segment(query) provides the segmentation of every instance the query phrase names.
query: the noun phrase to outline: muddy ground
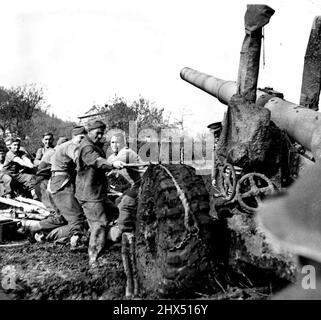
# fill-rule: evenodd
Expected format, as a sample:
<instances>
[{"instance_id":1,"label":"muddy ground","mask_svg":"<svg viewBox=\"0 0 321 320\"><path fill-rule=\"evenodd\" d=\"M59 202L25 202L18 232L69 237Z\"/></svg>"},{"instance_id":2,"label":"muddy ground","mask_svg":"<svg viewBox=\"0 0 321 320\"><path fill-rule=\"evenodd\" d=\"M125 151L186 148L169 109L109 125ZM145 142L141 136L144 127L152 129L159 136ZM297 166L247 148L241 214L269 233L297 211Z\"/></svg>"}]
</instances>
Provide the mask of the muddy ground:
<instances>
[{"instance_id":1,"label":"muddy ground","mask_svg":"<svg viewBox=\"0 0 321 320\"><path fill-rule=\"evenodd\" d=\"M71 252L68 245L49 243L31 243L25 240L19 240L25 243L17 247L8 247L0 246L0 293L0 300L7 299L24 299L43 300L70 299L75 300L80 299L84 300L101 299L114 300L126 299L125 294L126 277L123 268L120 244L109 245L100 259L99 273L91 273L88 267L88 254L86 249L79 252ZM221 292L211 295L203 292L197 294L196 299L212 299L216 300L243 299L253 299L257 300L268 299L271 295L271 287L249 287L243 284L238 286L234 285L223 288ZM138 299L156 299L161 298L155 293L146 293L141 287ZM203 176L204 182L210 192L211 186L209 177Z\"/></svg>"},{"instance_id":2,"label":"muddy ground","mask_svg":"<svg viewBox=\"0 0 321 320\"><path fill-rule=\"evenodd\" d=\"M99 268L99 274L90 274L88 267L88 256L86 251L78 252L71 252L67 246L50 243L36 243L34 244L28 244L14 248L1 249L1 256L0 269L3 270L4 267L11 268L7 273L7 277L11 275L15 284L16 288L5 291L15 299L96 299L104 297L106 299L119 299L123 297L126 278L123 270L119 246L115 246L109 249L101 258L103 266ZM2 271L2 280L4 276Z\"/></svg>"},{"instance_id":3,"label":"muddy ground","mask_svg":"<svg viewBox=\"0 0 321 320\"><path fill-rule=\"evenodd\" d=\"M4 285L7 290L2 289L0 292L0 299L28 299L43 300L70 299L74 300L79 299L87 300L98 299L126 299L125 294L125 290L126 278L123 269L121 257L120 246L116 245L109 247L101 258L102 266L99 266L99 274L92 274L88 268L88 257L86 251L78 252L71 252L67 246L58 244L48 243L26 243L20 247L8 248L1 248L0 264L2 287ZM269 288L245 288L231 287L214 296L208 296L204 293L199 295L198 299L213 299L217 300L226 299L267 299L270 293ZM142 290L138 299L157 299L157 296L148 295ZM7 277L11 277L9 283Z\"/></svg>"}]
</instances>

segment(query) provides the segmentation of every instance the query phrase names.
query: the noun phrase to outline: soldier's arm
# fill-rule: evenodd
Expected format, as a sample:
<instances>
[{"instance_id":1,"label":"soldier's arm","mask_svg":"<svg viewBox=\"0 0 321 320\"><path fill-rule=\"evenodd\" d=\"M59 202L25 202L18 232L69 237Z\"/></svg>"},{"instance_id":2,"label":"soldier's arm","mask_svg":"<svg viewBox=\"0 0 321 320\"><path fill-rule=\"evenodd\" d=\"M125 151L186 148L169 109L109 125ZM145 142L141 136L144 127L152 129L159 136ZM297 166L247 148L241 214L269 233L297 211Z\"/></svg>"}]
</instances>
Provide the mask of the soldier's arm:
<instances>
[{"instance_id":1,"label":"soldier's arm","mask_svg":"<svg viewBox=\"0 0 321 320\"><path fill-rule=\"evenodd\" d=\"M31 161L26 156L18 157L20 156L16 156L10 161L15 162L21 165L22 166L30 168L34 168L34 167Z\"/></svg>"},{"instance_id":2,"label":"soldier's arm","mask_svg":"<svg viewBox=\"0 0 321 320\"><path fill-rule=\"evenodd\" d=\"M22 165L26 167L31 168L31 169L35 167L34 166L31 160L25 155L23 155L21 159L22 159L23 163Z\"/></svg>"},{"instance_id":3,"label":"soldier's arm","mask_svg":"<svg viewBox=\"0 0 321 320\"><path fill-rule=\"evenodd\" d=\"M120 167L120 164L116 162L116 163L111 164L108 160L102 157L90 146L88 146L83 149L81 157L84 162L85 163L89 166L93 166L93 167L107 171Z\"/></svg>"},{"instance_id":4,"label":"soldier's arm","mask_svg":"<svg viewBox=\"0 0 321 320\"><path fill-rule=\"evenodd\" d=\"M39 164L41 160L43 155L42 152L42 148L39 148L36 153L35 159L34 160L34 164L37 165Z\"/></svg>"}]
</instances>

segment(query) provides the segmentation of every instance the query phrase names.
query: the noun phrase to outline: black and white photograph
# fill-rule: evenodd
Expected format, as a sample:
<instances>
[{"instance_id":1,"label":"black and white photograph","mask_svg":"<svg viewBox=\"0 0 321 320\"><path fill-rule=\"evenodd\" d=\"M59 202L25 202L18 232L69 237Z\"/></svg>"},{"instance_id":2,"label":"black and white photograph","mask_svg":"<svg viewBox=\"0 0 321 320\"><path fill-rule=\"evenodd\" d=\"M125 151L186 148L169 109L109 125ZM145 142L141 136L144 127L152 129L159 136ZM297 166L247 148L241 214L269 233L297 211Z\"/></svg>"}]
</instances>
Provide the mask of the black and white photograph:
<instances>
[{"instance_id":1,"label":"black and white photograph","mask_svg":"<svg viewBox=\"0 0 321 320\"><path fill-rule=\"evenodd\" d=\"M321 116L319 109L321 82L321 3L316 0L267 0L262 3L245 0L173 0L128 0L13 1L2 3L0 14L1 37L0 64L0 299L9 303L13 300L96 300L112 302L105 316L150 318L159 316L208 316L215 307L214 301L255 300L321 300Z\"/></svg>"}]
</instances>

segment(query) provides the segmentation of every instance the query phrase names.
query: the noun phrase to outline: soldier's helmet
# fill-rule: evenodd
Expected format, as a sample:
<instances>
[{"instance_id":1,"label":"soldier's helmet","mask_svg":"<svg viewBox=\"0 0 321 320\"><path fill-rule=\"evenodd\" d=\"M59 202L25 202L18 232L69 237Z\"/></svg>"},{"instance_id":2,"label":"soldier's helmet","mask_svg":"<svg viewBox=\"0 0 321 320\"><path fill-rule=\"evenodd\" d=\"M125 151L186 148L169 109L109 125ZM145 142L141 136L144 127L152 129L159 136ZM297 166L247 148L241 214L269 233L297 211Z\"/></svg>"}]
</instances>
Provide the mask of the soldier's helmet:
<instances>
[{"instance_id":1,"label":"soldier's helmet","mask_svg":"<svg viewBox=\"0 0 321 320\"><path fill-rule=\"evenodd\" d=\"M276 195L266 200L259 206L256 217L258 226L266 232L268 236L284 248L295 254L312 259L321 263L321 163L317 163L303 170L299 179L283 194Z\"/></svg>"}]
</instances>

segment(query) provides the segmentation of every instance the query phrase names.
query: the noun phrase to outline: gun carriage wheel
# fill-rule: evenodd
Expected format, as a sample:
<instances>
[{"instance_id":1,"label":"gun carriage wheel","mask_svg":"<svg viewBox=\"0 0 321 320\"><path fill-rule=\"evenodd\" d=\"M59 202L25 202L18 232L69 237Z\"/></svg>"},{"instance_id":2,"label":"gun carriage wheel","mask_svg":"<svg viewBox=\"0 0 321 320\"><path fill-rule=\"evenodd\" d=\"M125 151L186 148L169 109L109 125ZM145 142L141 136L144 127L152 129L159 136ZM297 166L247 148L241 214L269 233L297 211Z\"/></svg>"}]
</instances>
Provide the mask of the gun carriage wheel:
<instances>
[{"instance_id":1,"label":"gun carriage wheel","mask_svg":"<svg viewBox=\"0 0 321 320\"><path fill-rule=\"evenodd\" d=\"M268 195L272 194L275 190L275 188L270 180L264 174L258 173L248 173L241 178L238 182L236 188L236 198L242 208L250 212L254 212L257 208L260 202Z\"/></svg>"}]
</instances>

